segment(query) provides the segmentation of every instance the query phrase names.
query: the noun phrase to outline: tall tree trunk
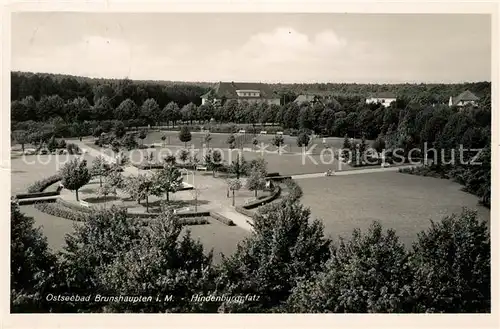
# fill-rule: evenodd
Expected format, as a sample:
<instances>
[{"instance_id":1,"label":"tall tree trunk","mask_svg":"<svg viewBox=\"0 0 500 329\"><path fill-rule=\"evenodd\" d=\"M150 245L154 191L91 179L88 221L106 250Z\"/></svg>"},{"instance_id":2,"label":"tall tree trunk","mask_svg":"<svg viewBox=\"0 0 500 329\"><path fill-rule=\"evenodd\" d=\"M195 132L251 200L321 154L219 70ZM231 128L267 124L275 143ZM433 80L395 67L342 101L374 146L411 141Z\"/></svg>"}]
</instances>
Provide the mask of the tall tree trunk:
<instances>
[{"instance_id":1,"label":"tall tree trunk","mask_svg":"<svg viewBox=\"0 0 500 329\"><path fill-rule=\"evenodd\" d=\"M255 192L255 198L257 198L257 194L258 190L256 188L254 192Z\"/></svg>"},{"instance_id":2,"label":"tall tree trunk","mask_svg":"<svg viewBox=\"0 0 500 329\"><path fill-rule=\"evenodd\" d=\"M100 174L99 177L100 187L102 187L102 177Z\"/></svg>"},{"instance_id":3,"label":"tall tree trunk","mask_svg":"<svg viewBox=\"0 0 500 329\"><path fill-rule=\"evenodd\" d=\"M148 195L147 197L146 195L146 212L149 212Z\"/></svg>"},{"instance_id":4,"label":"tall tree trunk","mask_svg":"<svg viewBox=\"0 0 500 329\"><path fill-rule=\"evenodd\" d=\"M169 202L169 193L167 190L166 195L166 201Z\"/></svg>"},{"instance_id":5,"label":"tall tree trunk","mask_svg":"<svg viewBox=\"0 0 500 329\"><path fill-rule=\"evenodd\" d=\"M77 188L75 191L76 201L79 201L78 190Z\"/></svg>"},{"instance_id":6,"label":"tall tree trunk","mask_svg":"<svg viewBox=\"0 0 500 329\"><path fill-rule=\"evenodd\" d=\"M235 205L235 192L233 189L232 194L232 198L233 196L232 203L233 208Z\"/></svg>"}]
</instances>

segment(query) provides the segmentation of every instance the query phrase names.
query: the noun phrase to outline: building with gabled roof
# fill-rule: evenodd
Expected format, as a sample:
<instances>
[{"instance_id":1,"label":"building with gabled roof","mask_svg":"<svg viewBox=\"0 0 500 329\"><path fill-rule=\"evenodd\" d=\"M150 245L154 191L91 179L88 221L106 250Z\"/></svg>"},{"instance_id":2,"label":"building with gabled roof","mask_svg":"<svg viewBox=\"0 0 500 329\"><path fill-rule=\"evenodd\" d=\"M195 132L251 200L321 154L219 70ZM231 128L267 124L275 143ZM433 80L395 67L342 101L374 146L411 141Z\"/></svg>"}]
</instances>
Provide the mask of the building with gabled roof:
<instances>
[{"instance_id":1,"label":"building with gabled roof","mask_svg":"<svg viewBox=\"0 0 500 329\"><path fill-rule=\"evenodd\" d=\"M455 97L450 96L449 102L449 106L455 106L462 107L467 105L478 106L478 102L480 98L478 97L470 91L468 90L467 90Z\"/></svg>"},{"instance_id":2,"label":"building with gabled roof","mask_svg":"<svg viewBox=\"0 0 500 329\"><path fill-rule=\"evenodd\" d=\"M246 101L250 103L257 103L255 102L281 105L280 104L280 97L271 89L269 85L262 83L234 82L218 82L212 90L201 96L202 100L202 104L205 104L211 97L215 102L223 100L221 99L229 100L233 99L239 102Z\"/></svg>"},{"instance_id":3,"label":"building with gabled roof","mask_svg":"<svg viewBox=\"0 0 500 329\"><path fill-rule=\"evenodd\" d=\"M383 105L385 107L389 107L391 103L396 101L397 100L397 96L393 93L389 92L383 92L379 93L373 94L366 98L366 104L374 104L378 103Z\"/></svg>"}]
</instances>

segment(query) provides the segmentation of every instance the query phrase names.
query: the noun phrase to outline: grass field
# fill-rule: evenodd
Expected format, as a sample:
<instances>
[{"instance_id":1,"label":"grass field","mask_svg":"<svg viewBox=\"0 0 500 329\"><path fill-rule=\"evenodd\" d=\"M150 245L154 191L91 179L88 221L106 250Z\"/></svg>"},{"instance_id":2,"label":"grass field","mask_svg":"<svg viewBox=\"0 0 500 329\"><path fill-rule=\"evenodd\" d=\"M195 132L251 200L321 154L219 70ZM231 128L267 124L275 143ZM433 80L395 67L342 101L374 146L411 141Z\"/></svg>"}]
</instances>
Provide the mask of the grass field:
<instances>
[{"instance_id":1,"label":"grass field","mask_svg":"<svg viewBox=\"0 0 500 329\"><path fill-rule=\"evenodd\" d=\"M184 143L179 140L179 133L175 131L151 131L144 140L144 144L162 143L161 137L164 135L167 136L165 143L175 146L184 146ZM248 134L242 135L238 134L234 134L238 142L237 146L242 145L242 147L252 147L252 143L254 136L258 141L259 143L270 144L275 135L270 134L268 135L258 135ZM220 133L211 133L212 140L210 142L210 147L215 148L227 148L228 146L227 140L230 134ZM283 135L284 141L284 145L286 145L286 151L295 152L300 152L300 148L297 146L296 137L285 135ZM201 148L203 146L205 133L196 132L192 132L192 140L186 144L189 146L192 145L197 148ZM342 148L343 138L330 137L325 139L326 143L333 148ZM315 150L323 149L323 138L316 138L310 141L310 144L316 144L318 145ZM371 143L371 141L366 142Z\"/></svg>"},{"instance_id":2,"label":"grass field","mask_svg":"<svg viewBox=\"0 0 500 329\"><path fill-rule=\"evenodd\" d=\"M461 212L461 208L465 206L470 208L477 209L481 218L489 221L490 215L489 210L477 204L478 200L476 196L460 191L460 185L447 180L403 174L395 172L339 176L328 178L314 178L297 180L304 193L302 200L303 205L310 207L313 217L321 218L325 226L325 231L335 239L339 236L350 236L354 228L365 230L375 220L380 221L384 228L392 228L406 245L411 245L418 233L430 226L430 220L441 220L443 216Z\"/></svg>"},{"instance_id":3,"label":"grass field","mask_svg":"<svg viewBox=\"0 0 500 329\"><path fill-rule=\"evenodd\" d=\"M238 243L250 234L249 232L237 226L228 226L223 224L216 220L209 218L210 224L202 225L185 226L181 234L186 234L187 230L191 230L191 235L194 240L199 240L203 245L206 253L213 249L214 260L217 264L221 259L221 253L228 255L234 252ZM49 246L52 251L61 251L66 244L65 239L65 235L74 231L74 225L82 225L78 222L75 222L50 215L40 212L31 205L29 206L21 206L21 211L28 216L34 217L36 225L40 227L47 238Z\"/></svg>"},{"instance_id":4,"label":"grass field","mask_svg":"<svg viewBox=\"0 0 500 329\"><path fill-rule=\"evenodd\" d=\"M30 156L15 156L11 157L11 195L26 192L26 189L34 182L48 177L57 173L59 169L63 166L65 162L82 156L74 155L32 155ZM88 164L92 162L92 157L86 155L82 157L87 160Z\"/></svg>"}]
</instances>

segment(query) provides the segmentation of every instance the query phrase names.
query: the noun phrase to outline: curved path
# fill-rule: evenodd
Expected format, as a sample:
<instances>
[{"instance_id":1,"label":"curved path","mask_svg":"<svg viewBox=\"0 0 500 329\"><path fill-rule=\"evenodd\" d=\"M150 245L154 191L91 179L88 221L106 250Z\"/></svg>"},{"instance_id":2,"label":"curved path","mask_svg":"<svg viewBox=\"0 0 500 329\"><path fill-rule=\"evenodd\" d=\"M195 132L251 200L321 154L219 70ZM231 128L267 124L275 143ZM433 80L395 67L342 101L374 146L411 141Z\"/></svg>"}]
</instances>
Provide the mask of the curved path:
<instances>
[{"instance_id":1,"label":"curved path","mask_svg":"<svg viewBox=\"0 0 500 329\"><path fill-rule=\"evenodd\" d=\"M352 170L336 171L333 176L351 175L358 174L363 174L383 172L399 171L399 169L411 168L412 167L416 167L419 165L407 165L405 166L400 166L381 168L354 169ZM301 179L310 178L325 177L325 171L320 173L290 175L292 179Z\"/></svg>"}]
</instances>

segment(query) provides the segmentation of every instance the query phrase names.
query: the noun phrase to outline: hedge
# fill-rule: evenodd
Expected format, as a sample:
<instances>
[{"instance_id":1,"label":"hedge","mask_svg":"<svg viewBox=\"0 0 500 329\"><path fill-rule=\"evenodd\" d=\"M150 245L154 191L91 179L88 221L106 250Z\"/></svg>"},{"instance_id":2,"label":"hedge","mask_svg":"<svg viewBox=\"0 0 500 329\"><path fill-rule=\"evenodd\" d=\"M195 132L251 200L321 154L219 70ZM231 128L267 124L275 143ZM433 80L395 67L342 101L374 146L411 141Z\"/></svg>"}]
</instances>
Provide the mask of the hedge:
<instances>
[{"instance_id":1,"label":"hedge","mask_svg":"<svg viewBox=\"0 0 500 329\"><path fill-rule=\"evenodd\" d=\"M236 206L235 209L238 212L248 217L253 218L253 217L255 214L255 213L240 206Z\"/></svg>"},{"instance_id":2,"label":"hedge","mask_svg":"<svg viewBox=\"0 0 500 329\"><path fill-rule=\"evenodd\" d=\"M281 182L287 180L291 180L291 176L272 176L270 177L266 177L266 179L271 180L277 182Z\"/></svg>"},{"instance_id":3,"label":"hedge","mask_svg":"<svg viewBox=\"0 0 500 329\"><path fill-rule=\"evenodd\" d=\"M42 212L55 216L75 221L84 221L86 214L63 206L57 203L35 203L34 207Z\"/></svg>"},{"instance_id":4,"label":"hedge","mask_svg":"<svg viewBox=\"0 0 500 329\"><path fill-rule=\"evenodd\" d=\"M231 226L235 226L234 222L230 219L218 213L214 212L210 212L210 216L215 219L221 222L226 225Z\"/></svg>"},{"instance_id":5,"label":"hedge","mask_svg":"<svg viewBox=\"0 0 500 329\"><path fill-rule=\"evenodd\" d=\"M42 192L26 193L17 194L16 197L18 199L24 199L35 198L51 196L56 196L60 194L60 190L56 191Z\"/></svg>"},{"instance_id":6,"label":"hedge","mask_svg":"<svg viewBox=\"0 0 500 329\"><path fill-rule=\"evenodd\" d=\"M63 199L59 198L58 198L56 202L57 203L64 207L74 211L81 212L90 213L92 210L92 208L85 207L79 204L67 201Z\"/></svg>"},{"instance_id":7,"label":"hedge","mask_svg":"<svg viewBox=\"0 0 500 329\"><path fill-rule=\"evenodd\" d=\"M32 193L43 192L46 188L62 179L62 177L59 173L41 180L35 182L30 186L28 187L27 191L28 193Z\"/></svg>"},{"instance_id":8,"label":"hedge","mask_svg":"<svg viewBox=\"0 0 500 329\"><path fill-rule=\"evenodd\" d=\"M278 186L276 186L274 191L267 197L263 199L253 201L243 205L243 208L249 210L247 209L252 209L263 205L269 203L273 201L279 196L281 192L281 188Z\"/></svg>"},{"instance_id":9,"label":"hedge","mask_svg":"<svg viewBox=\"0 0 500 329\"><path fill-rule=\"evenodd\" d=\"M35 199L36 200L30 199L22 199L17 201L19 205L30 205L40 203L52 203L56 202L57 199L55 198L51 198L53 199L46 199L42 201Z\"/></svg>"},{"instance_id":10,"label":"hedge","mask_svg":"<svg viewBox=\"0 0 500 329\"><path fill-rule=\"evenodd\" d=\"M301 188L294 180L291 179L283 181L288 190L288 193L287 197L295 201L301 198L303 194L303 192Z\"/></svg>"}]
</instances>

